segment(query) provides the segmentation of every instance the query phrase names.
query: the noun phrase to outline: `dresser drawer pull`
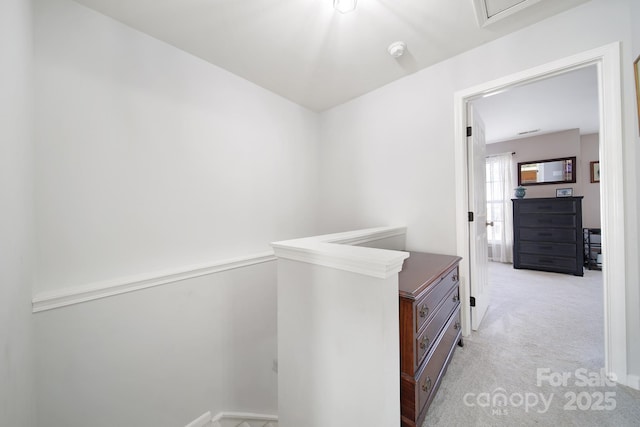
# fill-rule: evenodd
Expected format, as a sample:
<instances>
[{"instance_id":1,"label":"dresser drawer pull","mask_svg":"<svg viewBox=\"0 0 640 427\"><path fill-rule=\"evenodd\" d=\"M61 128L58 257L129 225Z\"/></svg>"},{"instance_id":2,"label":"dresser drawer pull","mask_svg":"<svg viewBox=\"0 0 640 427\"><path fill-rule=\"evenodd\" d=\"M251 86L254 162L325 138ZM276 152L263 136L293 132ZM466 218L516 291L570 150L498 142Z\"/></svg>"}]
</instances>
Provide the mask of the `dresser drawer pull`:
<instances>
[{"instance_id":1,"label":"dresser drawer pull","mask_svg":"<svg viewBox=\"0 0 640 427\"><path fill-rule=\"evenodd\" d=\"M452 300L454 302L458 302L459 300L459 296L458 294L454 294Z\"/></svg>"},{"instance_id":2,"label":"dresser drawer pull","mask_svg":"<svg viewBox=\"0 0 640 427\"><path fill-rule=\"evenodd\" d=\"M454 327L455 330L461 329L460 328L461 325L460 322L455 322Z\"/></svg>"},{"instance_id":3,"label":"dresser drawer pull","mask_svg":"<svg viewBox=\"0 0 640 427\"><path fill-rule=\"evenodd\" d=\"M458 278L458 274L454 274L452 277L452 281L457 281L459 277Z\"/></svg>"},{"instance_id":4,"label":"dresser drawer pull","mask_svg":"<svg viewBox=\"0 0 640 427\"><path fill-rule=\"evenodd\" d=\"M424 350L425 349L426 349L429 344L429 340L427 336L425 336L421 339L420 344L420 348Z\"/></svg>"},{"instance_id":5,"label":"dresser drawer pull","mask_svg":"<svg viewBox=\"0 0 640 427\"><path fill-rule=\"evenodd\" d=\"M432 384L430 377L427 377L425 381L422 385L421 387L424 392L428 392L431 388Z\"/></svg>"},{"instance_id":6,"label":"dresser drawer pull","mask_svg":"<svg viewBox=\"0 0 640 427\"><path fill-rule=\"evenodd\" d=\"M429 310L426 304L423 304L420 309L419 312L419 316L423 318L426 317L429 311Z\"/></svg>"}]
</instances>

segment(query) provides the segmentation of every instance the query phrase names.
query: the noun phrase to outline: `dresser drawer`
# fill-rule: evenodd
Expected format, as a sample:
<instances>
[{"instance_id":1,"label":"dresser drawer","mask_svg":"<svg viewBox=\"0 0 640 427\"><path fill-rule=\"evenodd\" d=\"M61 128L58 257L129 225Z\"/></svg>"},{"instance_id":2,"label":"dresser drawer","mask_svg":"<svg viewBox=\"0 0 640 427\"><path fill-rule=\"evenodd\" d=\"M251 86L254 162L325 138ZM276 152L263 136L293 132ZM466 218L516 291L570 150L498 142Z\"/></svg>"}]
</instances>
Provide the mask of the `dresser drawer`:
<instances>
[{"instance_id":1,"label":"dresser drawer","mask_svg":"<svg viewBox=\"0 0 640 427\"><path fill-rule=\"evenodd\" d=\"M458 307L450 317L442 333L429 353L423 367L416 377L401 375L401 392L407 395L411 394L411 398L404 399L401 403L402 426L421 426L426 415L427 407L433 398L443 376L455 346L459 340L461 332L460 323L460 311Z\"/></svg>"},{"instance_id":2,"label":"dresser drawer","mask_svg":"<svg viewBox=\"0 0 640 427\"><path fill-rule=\"evenodd\" d=\"M539 255L527 254L520 254L520 266L527 268L536 268L551 269L563 271L568 271L573 272L576 268L576 257L563 257Z\"/></svg>"},{"instance_id":3,"label":"dresser drawer","mask_svg":"<svg viewBox=\"0 0 640 427\"><path fill-rule=\"evenodd\" d=\"M423 330L421 334L416 338L415 346L416 354L416 361L415 368L416 370L433 345L440 332L444 327L451 314L459 305L459 287L456 285L444 299L434 315Z\"/></svg>"},{"instance_id":4,"label":"dresser drawer","mask_svg":"<svg viewBox=\"0 0 640 427\"><path fill-rule=\"evenodd\" d=\"M434 315L438 306L445 296L451 291L452 287L457 286L459 277L458 272L458 266L441 275L429 289L424 296L420 296L414 306L415 330L416 335L420 330Z\"/></svg>"},{"instance_id":5,"label":"dresser drawer","mask_svg":"<svg viewBox=\"0 0 640 427\"><path fill-rule=\"evenodd\" d=\"M576 242L577 237L575 229L555 229L525 228L520 228L516 230L520 239L524 241L547 242Z\"/></svg>"},{"instance_id":6,"label":"dresser drawer","mask_svg":"<svg viewBox=\"0 0 640 427\"><path fill-rule=\"evenodd\" d=\"M524 214L520 216L520 227L535 227L558 228L571 228L575 230L576 226L576 215L546 215Z\"/></svg>"},{"instance_id":7,"label":"dresser drawer","mask_svg":"<svg viewBox=\"0 0 640 427\"><path fill-rule=\"evenodd\" d=\"M535 213L533 214L550 213L577 213L578 209L578 204L579 202L573 199L557 200L554 199L550 200L541 200L529 199L527 200L522 200L518 205L518 210L520 214Z\"/></svg>"},{"instance_id":8,"label":"dresser drawer","mask_svg":"<svg viewBox=\"0 0 640 427\"><path fill-rule=\"evenodd\" d=\"M568 243L539 242L529 241L521 241L519 244L519 252L522 254L534 254L552 256L569 256L575 253L577 245Z\"/></svg>"}]
</instances>

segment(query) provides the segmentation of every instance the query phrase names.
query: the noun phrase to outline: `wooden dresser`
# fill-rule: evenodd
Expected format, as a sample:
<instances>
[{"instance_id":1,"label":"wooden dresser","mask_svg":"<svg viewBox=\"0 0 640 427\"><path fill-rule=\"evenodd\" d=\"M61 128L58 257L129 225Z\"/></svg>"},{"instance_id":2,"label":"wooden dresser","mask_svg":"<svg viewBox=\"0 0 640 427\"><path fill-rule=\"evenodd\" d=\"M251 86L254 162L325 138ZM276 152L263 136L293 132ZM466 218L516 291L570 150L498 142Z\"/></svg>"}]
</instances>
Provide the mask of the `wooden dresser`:
<instances>
[{"instance_id":1,"label":"wooden dresser","mask_svg":"<svg viewBox=\"0 0 640 427\"><path fill-rule=\"evenodd\" d=\"M562 198L547 198L513 199L513 214L514 236L513 262L516 269L531 269L572 274L583 277L583 262L584 258L582 234L582 210L581 205L582 197L564 197Z\"/></svg>"},{"instance_id":2,"label":"wooden dresser","mask_svg":"<svg viewBox=\"0 0 640 427\"><path fill-rule=\"evenodd\" d=\"M410 252L410 257L406 259L399 275L400 327L401 407L401 427L421 426L425 418L429 406L435 395L457 343L462 345L461 336L459 289L459 257L415 252Z\"/></svg>"}]
</instances>

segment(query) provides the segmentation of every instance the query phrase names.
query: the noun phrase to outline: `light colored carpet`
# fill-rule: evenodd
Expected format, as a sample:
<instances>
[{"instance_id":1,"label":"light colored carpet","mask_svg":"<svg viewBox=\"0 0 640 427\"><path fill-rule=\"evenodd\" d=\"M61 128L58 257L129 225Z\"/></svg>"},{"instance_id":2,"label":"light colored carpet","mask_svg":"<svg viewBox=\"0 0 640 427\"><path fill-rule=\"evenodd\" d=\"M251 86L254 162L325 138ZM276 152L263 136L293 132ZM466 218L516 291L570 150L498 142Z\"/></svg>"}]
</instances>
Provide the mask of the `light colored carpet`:
<instances>
[{"instance_id":1,"label":"light colored carpet","mask_svg":"<svg viewBox=\"0 0 640 427\"><path fill-rule=\"evenodd\" d=\"M436 396L430 408L423 426L613 426L617 427L640 426L640 392L623 386L607 384L598 378L604 365L603 334L602 272L585 270L585 277L525 270L514 270L510 264L490 263L491 304L479 331L464 339L464 348L458 347ZM567 378L563 381L559 379L563 375Z\"/></svg>"}]
</instances>

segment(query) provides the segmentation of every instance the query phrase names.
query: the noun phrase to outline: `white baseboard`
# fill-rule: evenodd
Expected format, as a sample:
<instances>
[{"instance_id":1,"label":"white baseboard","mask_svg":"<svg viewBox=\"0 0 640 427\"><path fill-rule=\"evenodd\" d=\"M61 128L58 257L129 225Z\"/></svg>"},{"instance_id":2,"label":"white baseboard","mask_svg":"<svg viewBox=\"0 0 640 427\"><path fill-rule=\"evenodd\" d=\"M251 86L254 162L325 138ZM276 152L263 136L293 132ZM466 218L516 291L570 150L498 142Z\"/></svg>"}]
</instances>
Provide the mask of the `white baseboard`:
<instances>
[{"instance_id":1,"label":"white baseboard","mask_svg":"<svg viewBox=\"0 0 640 427\"><path fill-rule=\"evenodd\" d=\"M186 427L206 427L211 426L212 417L211 412L207 411L207 412L185 426Z\"/></svg>"},{"instance_id":2,"label":"white baseboard","mask_svg":"<svg viewBox=\"0 0 640 427\"><path fill-rule=\"evenodd\" d=\"M627 377L627 386L628 386L636 390L640 390L640 376L636 375L628 374Z\"/></svg>"},{"instance_id":3,"label":"white baseboard","mask_svg":"<svg viewBox=\"0 0 640 427\"><path fill-rule=\"evenodd\" d=\"M278 427L278 417L273 415L258 414L252 413L226 412L221 412L213 417L211 420L213 427Z\"/></svg>"}]
</instances>

